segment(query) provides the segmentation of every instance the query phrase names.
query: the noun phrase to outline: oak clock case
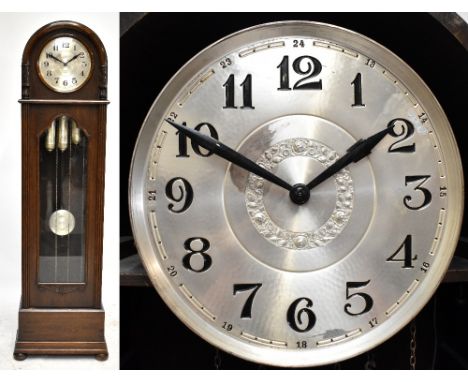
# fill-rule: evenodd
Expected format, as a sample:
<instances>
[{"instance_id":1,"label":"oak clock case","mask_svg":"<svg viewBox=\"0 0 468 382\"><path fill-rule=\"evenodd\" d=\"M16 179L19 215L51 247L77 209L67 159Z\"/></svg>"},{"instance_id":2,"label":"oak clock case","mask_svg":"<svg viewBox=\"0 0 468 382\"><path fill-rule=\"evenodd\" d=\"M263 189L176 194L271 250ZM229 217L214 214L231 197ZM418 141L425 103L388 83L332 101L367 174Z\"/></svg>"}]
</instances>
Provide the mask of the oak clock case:
<instances>
[{"instance_id":1,"label":"oak clock case","mask_svg":"<svg viewBox=\"0 0 468 382\"><path fill-rule=\"evenodd\" d=\"M20 101L22 112L22 293L16 345L14 352L15 359L24 360L29 354L94 355L100 360L107 359L107 347L104 335L104 312L101 301L105 136L107 97L107 59L105 49L97 35L88 27L72 21L58 21L44 26L31 37L24 50L22 64L22 97Z\"/></svg>"},{"instance_id":2,"label":"oak clock case","mask_svg":"<svg viewBox=\"0 0 468 382\"><path fill-rule=\"evenodd\" d=\"M283 22L259 26L231 35L201 52L178 72L154 103L142 127L133 158L130 188L131 220L138 250L151 280L167 304L186 325L215 346L246 359L267 364L298 367L326 364L355 356L383 342L410 321L431 297L447 268L457 242L463 202L461 165L457 147L446 117L429 89L403 61L381 46L363 36L335 26L306 22Z\"/></svg>"}]
</instances>

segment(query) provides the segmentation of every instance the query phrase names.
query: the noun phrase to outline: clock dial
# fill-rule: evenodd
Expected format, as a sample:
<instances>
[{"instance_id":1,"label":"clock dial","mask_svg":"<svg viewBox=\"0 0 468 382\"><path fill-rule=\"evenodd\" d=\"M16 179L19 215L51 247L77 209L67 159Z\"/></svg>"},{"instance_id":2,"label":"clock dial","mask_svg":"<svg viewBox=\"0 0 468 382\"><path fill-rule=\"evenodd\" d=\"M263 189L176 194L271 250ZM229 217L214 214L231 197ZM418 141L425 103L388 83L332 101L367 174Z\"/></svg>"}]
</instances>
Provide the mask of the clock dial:
<instances>
[{"instance_id":1,"label":"clock dial","mask_svg":"<svg viewBox=\"0 0 468 382\"><path fill-rule=\"evenodd\" d=\"M58 37L50 41L45 45L40 54L37 63L38 71L43 82L50 88L55 91L62 93L67 93L75 91L82 87L90 77L92 66L92 59L89 51L84 44L77 39L72 37Z\"/></svg>"},{"instance_id":2,"label":"clock dial","mask_svg":"<svg viewBox=\"0 0 468 382\"><path fill-rule=\"evenodd\" d=\"M448 121L431 92L408 66L385 48L361 35L335 26L304 22L282 22L259 26L231 35L203 51L178 72L152 106L142 128L134 154L130 188L131 216L136 242L146 270L163 299L188 326L212 344L248 360L283 366L309 366L329 363L354 356L384 341L410 321L431 297L448 266L460 227L463 202L461 163Z\"/></svg>"}]
</instances>

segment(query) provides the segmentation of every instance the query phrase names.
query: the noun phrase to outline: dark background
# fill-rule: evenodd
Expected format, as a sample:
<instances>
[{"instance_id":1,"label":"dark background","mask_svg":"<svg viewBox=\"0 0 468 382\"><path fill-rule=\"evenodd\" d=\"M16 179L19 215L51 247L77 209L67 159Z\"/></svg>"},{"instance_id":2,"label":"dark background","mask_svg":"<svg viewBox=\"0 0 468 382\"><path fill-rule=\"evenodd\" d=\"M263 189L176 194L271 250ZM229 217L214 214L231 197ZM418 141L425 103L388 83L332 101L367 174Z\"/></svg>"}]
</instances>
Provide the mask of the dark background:
<instances>
[{"instance_id":1,"label":"dark background","mask_svg":"<svg viewBox=\"0 0 468 382\"><path fill-rule=\"evenodd\" d=\"M413 68L432 90L445 111L454 131L461 152L464 169L468 168L467 114L468 98L468 53L446 28L430 14L415 13L236 13L175 13L146 14L129 28L129 21L136 16L121 14L121 36L120 81L120 116L121 132L120 141L121 194L120 218L122 243L121 258L137 253L131 243L131 229L129 220L127 195L129 170L134 146L140 127L151 105L163 87L182 65L201 50L224 36L242 29L266 22L285 20L305 20L325 22L341 26L368 36L391 50ZM121 287L121 369L154 369L267 368L240 359L217 350L187 329L165 305L153 288ZM417 341L417 368L468 369L468 283L442 284L436 294L416 319ZM410 329L406 327L391 339L370 352L327 368L359 369L375 365L379 369L409 369ZM468 259L465 249L468 225L465 218L457 255Z\"/></svg>"}]
</instances>

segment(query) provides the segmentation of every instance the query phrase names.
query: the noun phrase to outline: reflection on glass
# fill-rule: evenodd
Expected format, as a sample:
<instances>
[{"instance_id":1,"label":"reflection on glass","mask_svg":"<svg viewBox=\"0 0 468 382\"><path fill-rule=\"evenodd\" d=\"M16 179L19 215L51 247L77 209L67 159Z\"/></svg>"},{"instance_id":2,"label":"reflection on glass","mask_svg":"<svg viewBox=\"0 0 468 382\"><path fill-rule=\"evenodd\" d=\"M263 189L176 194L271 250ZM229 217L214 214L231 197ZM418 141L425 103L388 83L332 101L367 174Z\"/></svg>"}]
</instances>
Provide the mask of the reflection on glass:
<instances>
[{"instance_id":1,"label":"reflection on glass","mask_svg":"<svg viewBox=\"0 0 468 382\"><path fill-rule=\"evenodd\" d=\"M84 133L80 130L75 121L65 116L61 116L52 122L51 126L40 136L40 243L39 266L39 283L81 283L85 281L85 221L86 199L87 157L87 139Z\"/></svg>"}]
</instances>

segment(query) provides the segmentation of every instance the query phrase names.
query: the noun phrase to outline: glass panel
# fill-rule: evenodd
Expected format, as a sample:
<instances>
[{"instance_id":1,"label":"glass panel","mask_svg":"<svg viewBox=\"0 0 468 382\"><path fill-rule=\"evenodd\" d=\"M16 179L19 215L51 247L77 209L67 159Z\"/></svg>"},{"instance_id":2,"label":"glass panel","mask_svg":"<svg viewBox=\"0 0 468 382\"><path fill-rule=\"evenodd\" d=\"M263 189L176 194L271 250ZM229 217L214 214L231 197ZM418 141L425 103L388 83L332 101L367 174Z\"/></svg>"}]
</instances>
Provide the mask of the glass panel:
<instances>
[{"instance_id":1,"label":"glass panel","mask_svg":"<svg viewBox=\"0 0 468 382\"><path fill-rule=\"evenodd\" d=\"M43 133L40 139L40 243L39 268L39 283L82 283L85 279L85 221L86 199L87 159L87 139L84 133L80 130L75 121L65 116L61 116L55 120L47 131Z\"/></svg>"}]
</instances>

